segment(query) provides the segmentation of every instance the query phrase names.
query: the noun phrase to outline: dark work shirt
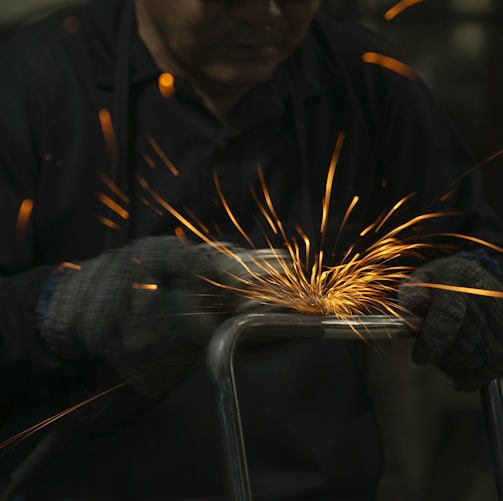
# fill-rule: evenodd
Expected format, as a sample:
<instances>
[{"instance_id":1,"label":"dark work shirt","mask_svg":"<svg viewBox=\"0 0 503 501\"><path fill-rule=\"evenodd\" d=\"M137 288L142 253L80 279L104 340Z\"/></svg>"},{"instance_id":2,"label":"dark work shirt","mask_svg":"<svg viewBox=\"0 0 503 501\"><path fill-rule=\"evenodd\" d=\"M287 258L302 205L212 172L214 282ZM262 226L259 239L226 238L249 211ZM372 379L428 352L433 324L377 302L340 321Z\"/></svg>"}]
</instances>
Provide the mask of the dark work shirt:
<instances>
[{"instance_id":1,"label":"dark work shirt","mask_svg":"<svg viewBox=\"0 0 503 501\"><path fill-rule=\"evenodd\" d=\"M460 181L449 197L438 198L473 163L442 111L437 108L421 81L361 60L364 52L390 53L384 44L359 26L341 24L319 15L300 47L269 79L246 94L223 124L210 114L186 79L175 77L175 97L163 97L157 83L160 73L134 30L124 35L122 13L132 5L121 0L95 0L81 7L65 10L7 40L0 50L0 294L1 396L10 410L3 425L5 437L70 404L79 395L107 386L97 375L95 361L72 364L58 358L38 339L35 310L42 285L58 262L84 260L132 239L148 235L171 234L183 224L169 212L171 207L219 239L247 246L225 209L226 203L256 246L283 243L270 233L253 193L263 201L264 189L258 172L261 168L277 214L288 236L298 238L297 227L301 227L317 246L326 176L337 139L345 136L334 180L325 246L331 252L349 203L358 195L358 204L343 229L334 255L340 254L382 212L410 193L417 193L396 220L435 209L460 211L462 216L442 219L443 228L496 240L499 228L483 201L479 178L475 175ZM372 500L382 465L378 432L355 362L355 343L317 341L300 345L280 357L238 369L238 382L254 500ZM147 406L125 425L110 424L102 429L76 429L64 437L64 445L44 460L44 467L22 487L34 499L174 499L222 499L224 479L214 397L203 366L163 401ZM0 458L0 471L5 477L26 450ZM20 225L20 207L27 198L34 206L26 225ZM103 205L103 193L122 206L127 218ZM100 120L111 113L116 142ZM185 227L188 238L199 240Z\"/></svg>"}]
</instances>

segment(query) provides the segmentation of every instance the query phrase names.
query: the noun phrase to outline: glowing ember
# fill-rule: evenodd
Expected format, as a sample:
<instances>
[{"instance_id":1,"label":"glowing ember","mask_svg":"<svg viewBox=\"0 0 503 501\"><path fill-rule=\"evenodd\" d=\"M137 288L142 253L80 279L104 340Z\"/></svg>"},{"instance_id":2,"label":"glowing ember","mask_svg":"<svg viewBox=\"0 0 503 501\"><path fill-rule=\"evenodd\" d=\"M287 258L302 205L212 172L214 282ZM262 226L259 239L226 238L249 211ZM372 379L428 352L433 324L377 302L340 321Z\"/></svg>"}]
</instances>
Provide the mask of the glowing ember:
<instances>
[{"instance_id":1,"label":"glowing ember","mask_svg":"<svg viewBox=\"0 0 503 501\"><path fill-rule=\"evenodd\" d=\"M405 10L412 6L422 2L425 0L401 0L391 8L384 14L384 19L388 21L393 19Z\"/></svg>"},{"instance_id":2,"label":"glowing ember","mask_svg":"<svg viewBox=\"0 0 503 501\"><path fill-rule=\"evenodd\" d=\"M119 231L120 229L120 225L119 225L108 218L100 215L99 217L98 215L98 220L103 224L108 227L114 230Z\"/></svg>"},{"instance_id":3,"label":"glowing ember","mask_svg":"<svg viewBox=\"0 0 503 501\"><path fill-rule=\"evenodd\" d=\"M98 193L97 197L102 203L116 213L125 220L129 218L129 212L122 207L116 202L108 196L102 193Z\"/></svg>"},{"instance_id":4,"label":"glowing ember","mask_svg":"<svg viewBox=\"0 0 503 501\"><path fill-rule=\"evenodd\" d=\"M101 109L98 114L99 119L102 131L108 151L111 157L114 158L117 156L118 149L117 142L114 129L112 120L111 115L108 109Z\"/></svg>"},{"instance_id":5,"label":"glowing ember","mask_svg":"<svg viewBox=\"0 0 503 501\"><path fill-rule=\"evenodd\" d=\"M410 79L414 79L418 76L416 71L413 68L398 60L378 53L372 52L365 52L362 57L362 60L367 63L376 64Z\"/></svg>"},{"instance_id":6,"label":"glowing ember","mask_svg":"<svg viewBox=\"0 0 503 501\"><path fill-rule=\"evenodd\" d=\"M133 283L132 286L133 289L140 290L158 290L158 284L137 283L136 283Z\"/></svg>"},{"instance_id":7,"label":"glowing ember","mask_svg":"<svg viewBox=\"0 0 503 501\"><path fill-rule=\"evenodd\" d=\"M159 89L162 95L167 98L172 98L176 93L174 84L175 82L173 75L169 73L162 73L158 79L158 83Z\"/></svg>"}]
</instances>

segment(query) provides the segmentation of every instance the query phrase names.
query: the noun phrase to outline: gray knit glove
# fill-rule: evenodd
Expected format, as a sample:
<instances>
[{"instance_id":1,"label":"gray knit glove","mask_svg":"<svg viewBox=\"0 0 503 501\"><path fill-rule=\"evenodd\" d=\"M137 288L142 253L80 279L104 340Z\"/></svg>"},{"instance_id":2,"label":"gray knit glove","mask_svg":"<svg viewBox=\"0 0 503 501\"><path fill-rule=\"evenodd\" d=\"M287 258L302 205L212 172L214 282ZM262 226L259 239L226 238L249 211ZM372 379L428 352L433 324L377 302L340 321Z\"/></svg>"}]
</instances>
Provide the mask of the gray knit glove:
<instances>
[{"instance_id":1,"label":"gray knit glove","mask_svg":"<svg viewBox=\"0 0 503 501\"><path fill-rule=\"evenodd\" d=\"M64 266L53 276L52 293L42 299L39 307L41 336L53 350L70 359L87 355L105 358L124 379L131 380L135 389L147 396L157 397L170 390L184 378L194 366L202 362L207 341L215 328L232 310L234 299L222 289L204 280L201 276L218 282L225 281L225 267L229 259L206 244L193 246L183 244L176 237L162 236L135 240L126 247L110 251L81 263L78 270Z\"/></svg>"},{"instance_id":2,"label":"gray knit glove","mask_svg":"<svg viewBox=\"0 0 503 501\"><path fill-rule=\"evenodd\" d=\"M435 364L444 370L454 381L456 388L469 391L474 390L503 374L503 299L486 297L419 286L411 288L410 284L419 283L443 284L501 291L503 287L501 281L488 271L476 260L464 257L454 256L435 260L421 267L411 275L410 280L399 288L399 303L413 315L424 318L421 332L414 346L412 353L413 360L420 365Z\"/></svg>"}]
</instances>

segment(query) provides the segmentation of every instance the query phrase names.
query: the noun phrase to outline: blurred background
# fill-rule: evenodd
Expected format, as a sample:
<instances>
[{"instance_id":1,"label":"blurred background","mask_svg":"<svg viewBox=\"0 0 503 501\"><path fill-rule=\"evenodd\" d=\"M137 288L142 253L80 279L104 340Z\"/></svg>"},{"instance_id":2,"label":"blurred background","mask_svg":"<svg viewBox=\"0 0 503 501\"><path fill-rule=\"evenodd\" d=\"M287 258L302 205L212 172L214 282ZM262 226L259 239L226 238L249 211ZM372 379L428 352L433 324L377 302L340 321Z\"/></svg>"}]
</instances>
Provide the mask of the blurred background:
<instances>
[{"instance_id":1,"label":"blurred background","mask_svg":"<svg viewBox=\"0 0 503 501\"><path fill-rule=\"evenodd\" d=\"M479 393L456 393L447 379L436 369L415 367L409 359L410 341L397 341L382 345L380 350L367 350L364 362L367 367L367 377L382 429L386 453L386 466L380 492L380 501L496 501L492 468ZM422 0L324 0L323 9L336 17L356 20L368 26L399 47L406 61L415 66L454 121L480 162L503 148L503 2L499 0ZM0 38L6 38L8 33L23 25L34 21L63 6L80 0L0 0ZM488 199L502 218L503 212L501 189L503 178L503 158L498 158L483 166Z\"/></svg>"}]
</instances>

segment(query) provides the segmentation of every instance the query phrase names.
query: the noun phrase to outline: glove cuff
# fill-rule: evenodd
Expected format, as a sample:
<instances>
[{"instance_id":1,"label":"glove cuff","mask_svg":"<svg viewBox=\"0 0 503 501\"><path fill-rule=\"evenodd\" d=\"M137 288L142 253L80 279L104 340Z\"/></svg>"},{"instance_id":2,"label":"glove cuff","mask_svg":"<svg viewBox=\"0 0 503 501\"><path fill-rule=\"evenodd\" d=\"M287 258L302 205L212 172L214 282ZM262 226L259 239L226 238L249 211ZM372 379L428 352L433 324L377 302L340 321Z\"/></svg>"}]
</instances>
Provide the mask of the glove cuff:
<instances>
[{"instance_id":1,"label":"glove cuff","mask_svg":"<svg viewBox=\"0 0 503 501\"><path fill-rule=\"evenodd\" d=\"M65 295L57 292L62 288L62 284L68 280L76 271L68 267L62 266L58 266L50 275L42 286L38 302L36 311L40 336L52 350L64 358L69 359L77 359L85 353L85 349L76 332L72 332L70 327L71 323L67 317Z\"/></svg>"},{"instance_id":2,"label":"glove cuff","mask_svg":"<svg viewBox=\"0 0 503 501\"><path fill-rule=\"evenodd\" d=\"M455 256L477 262L477 263L503 284L503 273L501 269L500 264L497 259L491 256L482 248L476 248L471 250L458 252Z\"/></svg>"}]
</instances>

